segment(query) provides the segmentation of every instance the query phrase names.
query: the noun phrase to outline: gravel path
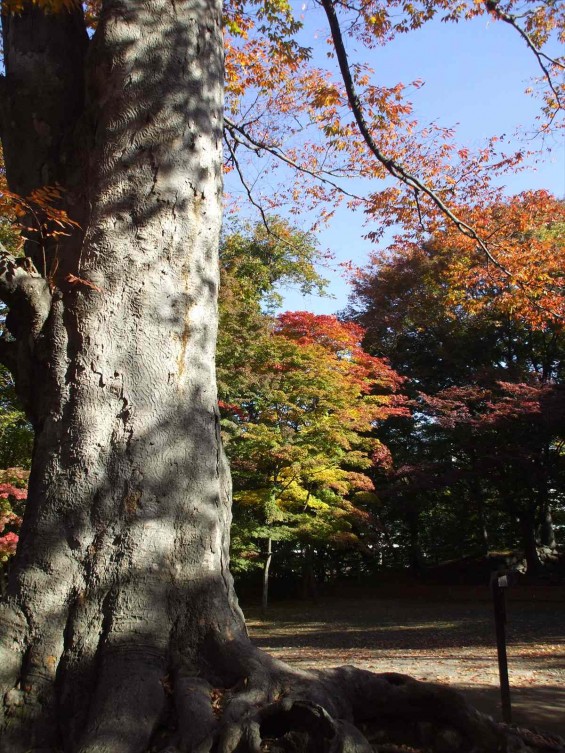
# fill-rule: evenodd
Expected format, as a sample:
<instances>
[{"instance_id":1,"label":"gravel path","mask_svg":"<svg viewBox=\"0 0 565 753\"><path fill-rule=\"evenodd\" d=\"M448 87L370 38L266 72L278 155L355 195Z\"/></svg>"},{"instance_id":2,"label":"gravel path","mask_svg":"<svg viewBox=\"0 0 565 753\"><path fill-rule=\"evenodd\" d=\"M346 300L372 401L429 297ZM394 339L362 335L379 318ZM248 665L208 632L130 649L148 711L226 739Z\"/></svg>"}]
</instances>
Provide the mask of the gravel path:
<instances>
[{"instance_id":1,"label":"gravel path","mask_svg":"<svg viewBox=\"0 0 565 753\"><path fill-rule=\"evenodd\" d=\"M295 602L275 605L270 609L268 619L262 620L258 609L245 609L251 636L256 644L278 658L298 667L328 667L349 663L375 672L394 671L409 674L419 679L449 684L460 689L482 710L500 720L498 673L492 607L487 595L486 600L469 603L437 601L419 602L389 599L326 599L315 605ZM565 602L544 603L512 602L508 605L508 656L514 722L521 725L541 728L565 737Z\"/></svg>"}]
</instances>

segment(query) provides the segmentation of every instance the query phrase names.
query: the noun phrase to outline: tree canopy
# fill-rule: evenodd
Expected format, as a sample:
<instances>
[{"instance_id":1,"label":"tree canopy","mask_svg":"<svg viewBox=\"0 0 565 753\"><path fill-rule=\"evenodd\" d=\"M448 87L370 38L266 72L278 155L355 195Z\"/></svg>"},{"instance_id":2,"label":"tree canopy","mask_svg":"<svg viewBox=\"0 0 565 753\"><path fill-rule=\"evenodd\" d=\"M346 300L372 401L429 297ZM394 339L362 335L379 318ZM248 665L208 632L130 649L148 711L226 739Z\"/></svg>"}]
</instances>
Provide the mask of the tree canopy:
<instances>
[{"instance_id":1,"label":"tree canopy","mask_svg":"<svg viewBox=\"0 0 565 753\"><path fill-rule=\"evenodd\" d=\"M387 356L398 372L408 378L404 389L414 400L413 420L396 425L388 439L396 465L385 482L390 500L387 516L412 532L413 562L420 561L425 550L429 561L517 548L527 556L530 573L539 569L537 547L556 544L551 517L561 520L563 513L562 421L564 332L562 323L522 298L516 287L512 296L495 271L491 273L462 254L458 242L441 234L424 245L398 242L387 259L374 259L357 277L349 315L366 327L365 347L371 352ZM550 240L547 255L530 256L529 271L556 280L555 289L559 291L563 249L560 214L563 204L543 193L516 197L493 209L500 225L518 245L522 240L526 257L531 243ZM404 517L398 499L407 499ZM554 211L544 213L548 202Z\"/></svg>"}]
</instances>

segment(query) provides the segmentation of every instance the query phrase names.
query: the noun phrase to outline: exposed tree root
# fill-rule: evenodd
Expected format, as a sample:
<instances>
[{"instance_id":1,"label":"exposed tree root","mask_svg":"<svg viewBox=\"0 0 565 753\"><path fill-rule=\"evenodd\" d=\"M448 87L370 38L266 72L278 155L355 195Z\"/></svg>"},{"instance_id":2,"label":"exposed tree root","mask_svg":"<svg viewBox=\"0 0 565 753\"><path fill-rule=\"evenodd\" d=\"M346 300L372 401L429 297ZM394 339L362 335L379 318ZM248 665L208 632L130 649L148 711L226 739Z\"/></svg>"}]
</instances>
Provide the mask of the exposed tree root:
<instances>
[{"instance_id":1,"label":"exposed tree root","mask_svg":"<svg viewBox=\"0 0 565 753\"><path fill-rule=\"evenodd\" d=\"M326 671L306 672L292 669L259 652L247 652L250 671L233 688L218 688L201 678L177 677L172 692L175 698L178 726L177 735L166 745L153 745L151 750L181 753L565 753L565 742L560 739L497 723L470 706L458 692L443 686L417 681L407 676L393 673L375 674L349 666Z\"/></svg>"}]
</instances>

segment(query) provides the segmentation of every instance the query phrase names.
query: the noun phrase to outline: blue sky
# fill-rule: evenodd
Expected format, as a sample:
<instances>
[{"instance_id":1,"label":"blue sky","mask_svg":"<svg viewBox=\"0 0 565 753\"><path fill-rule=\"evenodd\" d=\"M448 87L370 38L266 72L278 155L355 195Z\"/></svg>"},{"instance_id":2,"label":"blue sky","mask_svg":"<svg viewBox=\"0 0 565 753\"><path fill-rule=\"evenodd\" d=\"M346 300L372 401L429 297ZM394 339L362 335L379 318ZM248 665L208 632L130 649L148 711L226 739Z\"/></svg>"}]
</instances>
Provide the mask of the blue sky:
<instances>
[{"instance_id":1,"label":"blue sky","mask_svg":"<svg viewBox=\"0 0 565 753\"><path fill-rule=\"evenodd\" d=\"M378 83L388 85L422 79L426 84L411 96L417 118L422 124L435 121L444 126L457 126L457 141L466 146L480 146L488 136L506 134L518 148L525 142L528 147L544 148L544 160L535 170L506 176L504 182L509 193L544 187L559 196L565 196L565 140L563 136L531 141L540 101L523 92L540 73L535 59L515 30L504 24L478 18L473 21L454 24L431 22L421 29L401 36L385 47L370 51L359 50L359 58L367 61L375 71ZM320 247L331 249L337 262L351 260L361 266L374 246L362 237L367 231L362 214L343 208L337 211L328 228L319 233ZM331 280L330 291L335 298L304 296L295 291L284 291L284 309L333 313L347 305L348 285L337 271L325 270L323 274ZM302 42L325 57L323 19L307 6ZM355 60L357 51L351 43L347 53Z\"/></svg>"}]
</instances>

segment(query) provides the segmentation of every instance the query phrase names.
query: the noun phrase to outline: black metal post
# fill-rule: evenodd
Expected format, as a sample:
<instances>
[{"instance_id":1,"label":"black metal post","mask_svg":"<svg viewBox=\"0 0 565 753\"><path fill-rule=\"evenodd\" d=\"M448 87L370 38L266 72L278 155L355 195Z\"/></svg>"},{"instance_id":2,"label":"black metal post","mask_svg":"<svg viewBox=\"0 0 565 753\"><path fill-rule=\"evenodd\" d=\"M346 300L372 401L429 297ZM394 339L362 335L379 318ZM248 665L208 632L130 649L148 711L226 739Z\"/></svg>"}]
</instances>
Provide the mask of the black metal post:
<instances>
[{"instance_id":1,"label":"black metal post","mask_svg":"<svg viewBox=\"0 0 565 753\"><path fill-rule=\"evenodd\" d=\"M511 723L511 704L506 645L506 635L505 631L506 621L506 589L508 585L508 576L498 573L494 573L491 577L491 586L493 597L497 650L501 695L502 715L503 721L507 723Z\"/></svg>"}]
</instances>

